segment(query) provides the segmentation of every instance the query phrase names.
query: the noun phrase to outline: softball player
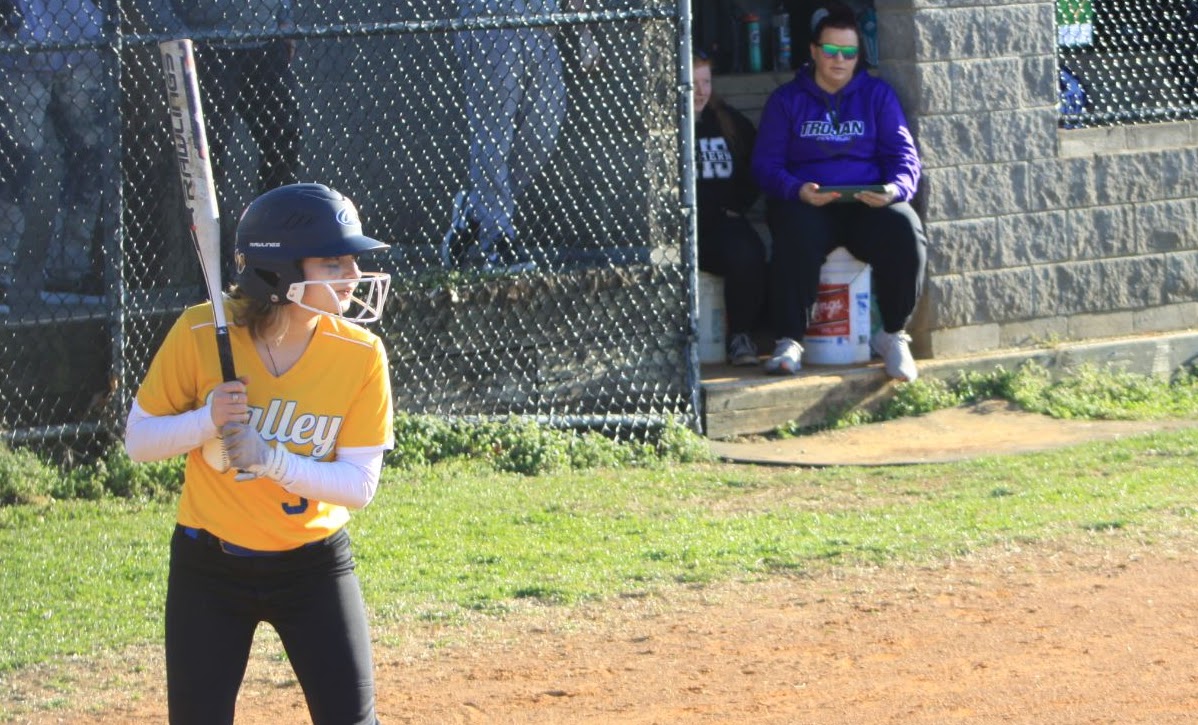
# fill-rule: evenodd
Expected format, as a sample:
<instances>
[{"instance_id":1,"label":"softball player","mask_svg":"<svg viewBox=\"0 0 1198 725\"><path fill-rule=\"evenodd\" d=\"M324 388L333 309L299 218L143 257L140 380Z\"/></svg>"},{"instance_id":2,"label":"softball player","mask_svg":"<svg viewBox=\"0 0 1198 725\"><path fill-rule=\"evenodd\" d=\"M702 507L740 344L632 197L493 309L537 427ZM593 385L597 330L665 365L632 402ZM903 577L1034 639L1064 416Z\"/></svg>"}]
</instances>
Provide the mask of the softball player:
<instances>
[{"instance_id":1,"label":"softball player","mask_svg":"<svg viewBox=\"0 0 1198 725\"><path fill-rule=\"evenodd\" d=\"M236 281L226 301L231 341L240 380L222 383L210 307L206 304L187 309L170 330L140 387L127 422L126 447L133 460L146 461L187 454L185 478L171 550L165 623L169 714L171 723L230 723L257 624L268 621L278 633L304 692L314 724L376 723L370 635L346 527L350 509L368 505L376 489L385 450L393 447L393 416L386 354L379 338L354 322L377 320L390 284L389 275L359 272L355 256L389 246L363 235L354 204L337 192L315 183L279 187L253 200L241 218L236 233Z\"/></svg>"}]
</instances>

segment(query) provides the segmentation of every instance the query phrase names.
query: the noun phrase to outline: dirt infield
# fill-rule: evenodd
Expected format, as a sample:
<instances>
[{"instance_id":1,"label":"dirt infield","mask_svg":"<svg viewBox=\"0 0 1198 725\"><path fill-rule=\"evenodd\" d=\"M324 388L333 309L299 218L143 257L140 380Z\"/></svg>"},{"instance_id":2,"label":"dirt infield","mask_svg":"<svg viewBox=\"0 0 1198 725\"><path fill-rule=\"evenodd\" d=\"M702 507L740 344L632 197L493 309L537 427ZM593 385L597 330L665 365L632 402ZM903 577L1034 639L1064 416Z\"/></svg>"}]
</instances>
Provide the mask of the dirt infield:
<instances>
[{"instance_id":1,"label":"dirt infield","mask_svg":"<svg viewBox=\"0 0 1198 725\"><path fill-rule=\"evenodd\" d=\"M931 564L833 569L811 576L668 590L651 597L619 599L567 608L526 605L501 619L482 617L454 627L409 622L404 630L375 631L379 715L384 723L661 723L818 723L822 725L873 723L1192 723L1198 719L1198 530L1180 530L1148 543L1118 529L1060 543L989 550ZM7 720L20 723L161 723L166 721L161 649L150 645L98 660L83 659L26 670L0 682ZM237 723L247 725L309 723L300 693L271 630L262 629L239 702Z\"/></svg>"},{"instance_id":2,"label":"dirt infield","mask_svg":"<svg viewBox=\"0 0 1198 725\"><path fill-rule=\"evenodd\" d=\"M1198 588L1198 543L1191 537L1153 546L1098 535L1079 546L1000 550L933 565L844 570L807 578L786 578L700 589L680 589L653 598L621 600L571 609L532 609L447 630L425 627L386 634L400 644L376 646L380 715L384 723L950 723L1192 723L1198 715L1198 615L1192 599ZM16 723L165 723L161 652L147 647L107 660L29 672L4 687L6 698L27 712ZM263 630L243 690L236 722L251 725L284 725L308 722L301 695L268 630ZM26 709L39 701L53 705L31 716Z\"/></svg>"}]
</instances>

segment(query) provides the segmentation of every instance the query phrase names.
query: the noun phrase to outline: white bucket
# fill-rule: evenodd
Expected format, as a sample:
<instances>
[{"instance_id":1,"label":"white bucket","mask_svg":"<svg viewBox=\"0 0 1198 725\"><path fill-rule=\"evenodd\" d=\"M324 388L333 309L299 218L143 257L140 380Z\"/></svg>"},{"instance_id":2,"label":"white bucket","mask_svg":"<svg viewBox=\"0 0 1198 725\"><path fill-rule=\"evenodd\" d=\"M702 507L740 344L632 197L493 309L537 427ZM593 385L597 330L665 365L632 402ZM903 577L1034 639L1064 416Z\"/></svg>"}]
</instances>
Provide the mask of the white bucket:
<instances>
[{"instance_id":1,"label":"white bucket","mask_svg":"<svg viewBox=\"0 0 1198 725\"><path fill-rule=\"evenodd\" d=\"M723 277L700 271L698 275L699 321L699 357L701 363L717 363L722 362L726 359L725 342L726 315L723 291Z\"/></svg>"},{"instance_id":2,"label":"white bucket","mask_svg":"<svg viewBox=\"0 0 1198 725\"><path fill-rule=\"evenodd\" d=\"M828 365L862 363L870 360L871 304L871 272L869 266L855 258L841 246L830 253L820 271L818 297L812 311L803 345L803 362Z\"/></svg>"}]
</instances>

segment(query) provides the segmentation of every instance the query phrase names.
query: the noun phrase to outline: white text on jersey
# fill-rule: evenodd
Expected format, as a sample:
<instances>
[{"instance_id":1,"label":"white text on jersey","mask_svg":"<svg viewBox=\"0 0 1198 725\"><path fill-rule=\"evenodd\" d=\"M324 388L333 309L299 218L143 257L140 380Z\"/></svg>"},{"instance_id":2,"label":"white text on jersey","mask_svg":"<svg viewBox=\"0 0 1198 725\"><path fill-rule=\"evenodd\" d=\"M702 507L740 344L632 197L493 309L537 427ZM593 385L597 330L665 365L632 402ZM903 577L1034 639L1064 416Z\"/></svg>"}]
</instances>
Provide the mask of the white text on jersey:
<instances>
[{"instance_id":1,"label":"white text on jersey","mask_svg":"<svg viewBox=\"0 0 1198 725\"><path fill-rule=\"evenodd\" d=\"M733 174L733 157L724 138L720 137L699 139L700 153L700 174L702 178L731 178Z\"/></svg>"},{"instance_id":2,"label":"white text on jersey","mask_svg":"<svg viewBox=\"0 0 1198 725\"><path fill-rule=\"evenodd\" d=\"M283 443L294 443L298 445L312 444L313 448L310 454L312 458L321 459L333 449L338 433L343 421L343 416L314 415L306 413L295 417L296 404L295 400L284 403L281 399L273 399L265 409L254 407L250 407L250 424L259 431L267 441L276 440Z\"/></svg>"}]
</instances>

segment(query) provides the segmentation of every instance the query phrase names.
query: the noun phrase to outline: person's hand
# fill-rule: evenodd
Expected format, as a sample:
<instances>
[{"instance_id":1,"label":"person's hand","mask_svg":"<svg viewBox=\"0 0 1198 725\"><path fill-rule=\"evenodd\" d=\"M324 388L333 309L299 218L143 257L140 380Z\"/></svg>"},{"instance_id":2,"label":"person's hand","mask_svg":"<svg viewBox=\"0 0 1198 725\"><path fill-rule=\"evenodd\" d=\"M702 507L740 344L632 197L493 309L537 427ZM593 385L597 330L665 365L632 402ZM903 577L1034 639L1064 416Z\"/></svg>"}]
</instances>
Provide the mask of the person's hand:
<instances>
[{"instance_id":1,"label":"person's hand","mask_svg":"<svg viewBox=\"0 0 1198 725\"><path fill-rule=\"evenodd\" d=\"M288 38L281 41L285 59L289 65L295 60L297 49L297 40ZM285 21L278 24L278 29L286 34L295 31L297 25L292 21Z\"/></svg>"},{"instance_id":2,"label":"person's hand","mask_svg":"<svg viewBox=\"0 0 1198 725\"><path fill-rule=\"evenodd\" d=\"M584 71L591 71L597 69L601 63L602 57L598 41L595 40L593 30L589 27L583 27L579 32L578 36L579 46L579 64Z\"/></svg>"},{"instance_id":3,"label":"person's hand","mask_svg":"<svg viewBox=\"0 0 1198 725\"><path fill-rule=\"evenodd\" d=\"M813 206L820 207L839 200L842 195L838 192L821 192L819 184L812 182L806 182L800 188L799 195L799 199L804 202Z\"/></svg>"},{"instance_id":4,"label":"person's hand","mask_svg":"<svg viewBox=\"0 0 1198 725\"><path fill-rule=\"evenodd\" d=\"M23 16L20 10L12 0L0 0L0 34L15 37L23 22Z\"/></svg>"},{"instance_id":5,"label":"person's hand","mask_svg":"<svg viewBox=\"0 0 1198 725\"><path fill-rule=\"evenodd\" d=\"M246 384L249 380L243 377L237 380L222 383L214 388L210 401L210 410L213 423L219 429L232 422L241 423L249 422L249 408L247 403Z\"/></svg>"},{"instance_id":6,"label":"person's hand","mask_svg":"<svg viewBox=\"0 0 1198 725\"><path fill-rule=\"evenodd\" d=\"M875 208L879 208L887 206L893 202L898 196L898 190L895 184L889 183L884 185L884 192L862 191L853 196L858 200L867 205Z\"/></svg>"},{"instance_id":7,"label":"person's hand","mask_svg":"<svg viewBox=\"0 0 1198 725\"><path fill-rule=\"evenodd\" d=\"M229 466L239 470L235 480L244 481L258 477L281 478L284 466L283 459L286 454L285 447L280 443L271 444L263 438L259 431L246 423L228 423L221 430Z\"/></svg>"}]
</instances>

